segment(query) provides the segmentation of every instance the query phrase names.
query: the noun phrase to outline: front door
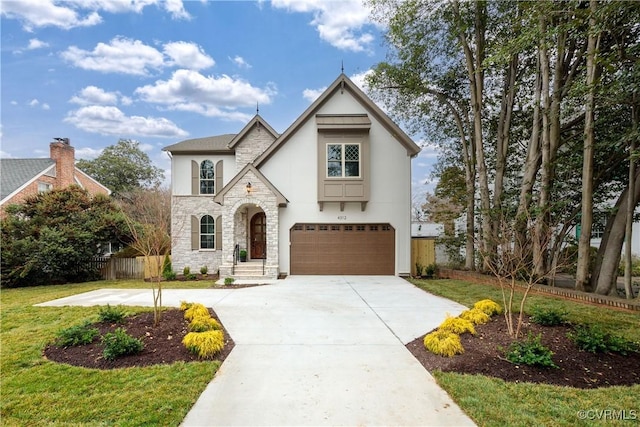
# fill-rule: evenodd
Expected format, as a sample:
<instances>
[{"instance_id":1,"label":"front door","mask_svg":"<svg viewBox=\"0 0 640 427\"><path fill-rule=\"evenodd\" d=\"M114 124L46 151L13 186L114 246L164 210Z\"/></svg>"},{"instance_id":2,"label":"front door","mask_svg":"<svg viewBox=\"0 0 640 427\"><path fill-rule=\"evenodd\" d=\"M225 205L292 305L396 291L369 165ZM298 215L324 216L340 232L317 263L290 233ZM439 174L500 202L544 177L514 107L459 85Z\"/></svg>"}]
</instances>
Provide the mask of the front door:
<instances>
[{"instance_id":1,"label":"front door","mask_svg":"<svg viewBox=\"0 0 640 427\"><path fill-rule=\"evenodd\" d=\"M250 255L252 259L260 259L265 258L266 242L266 217L264 212L260 212L253 216L250 222L251 253Z\"/></svg>"}]
</instances>

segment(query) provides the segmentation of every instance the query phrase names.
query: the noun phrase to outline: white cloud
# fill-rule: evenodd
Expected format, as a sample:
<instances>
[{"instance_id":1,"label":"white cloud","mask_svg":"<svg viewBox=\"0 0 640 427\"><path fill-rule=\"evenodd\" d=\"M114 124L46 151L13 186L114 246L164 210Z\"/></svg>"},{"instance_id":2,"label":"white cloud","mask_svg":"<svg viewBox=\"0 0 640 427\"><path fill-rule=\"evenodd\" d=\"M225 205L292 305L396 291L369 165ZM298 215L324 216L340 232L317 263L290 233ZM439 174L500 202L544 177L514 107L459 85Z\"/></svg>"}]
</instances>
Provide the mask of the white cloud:
<instances>
[{"instance_id":1,"label":"white cloud","mask_svg":"<svg viewBox=\"0 0 640 427\"><path fill-rule=\"evenodd\" d=\"M180 41L178 42L172 42L164 45L164 53L171 58L171 64L179 67L197 70L205 69L213 66L215 62L212 58L203 51L201 47L194 43Z\"/></svg>"},{"instance_id":2,"label":"white cloud","mask_svg":"<svg viewBox=\"0 0 640 427\"><path fill-rule=\"evenodd\" d=\"M230 56L229 58L231 61L235 63L238 67L247 69L251 68L251 65L244 60L245 59L240 56L236 55L236 56L232 58Z\"/></svg>"},{"instance_id":3,"label":"white cloud","mask_svg":"<svg viewBox=\"0 0 640 427\"><path fill-rule=\"evenodd\" d=\"M111 72L136 75L147 75L153 69L158 69L164 66L164 59L162 53L150 46L144 44L138 40L133 40L118 36L111 40L108 44L102 43L98 43L92 51L83 50L75 46L71 46L61 54L63 58L80 68L104 72Z\"/></svg>"},{"instance_id":4,"label":"white cloud","mask_svg":"<svg viewBox=\"0 0 640 427\"><path fill-rule=\"evenodd\" d=\"M369 70L359 73L350 76L350 78L354 83L357 86L364 92L367 93L369 92L369 89L366 83L366 77L372 73L373 73L373 70L369 69Z\"/></svg>"},{"instance_id":5,"label":"white cloud","mask_svg":"<svg viewBox=\"0 0 640 427\"><path fill-rule=\"evenodd\" d=\"M369 18L370 11L359 1L294 0L272 0L272 7L281 8L291 12L308 13L313 13L313 20L309 23L315 27L321 39L326 41L338 49L355 52L368 51L374 39L374 35L362 29L367 25L372 24Z\"/></svg>"},{"instance_id":6,"label":"white cloud","mask_svg":"<svg viewBox=\"0 0 640 427\"><path fill-rule=\"evenodd\" d=\"M75 155L76 159L79 159L92 160L96 158L101 154L103 150L101 149L96 149L89 147L85 147L81 148L75 148Z\"/></svg>"},{"instance_id":7,"label":"white cloud","mask_svg":"<svg viewBox=\"0 0 640 427\"><path fill-rule=\"evenodd\" d=\"M46 110L50 110L50 108L49 104L45 103L42 104L42 109Z\"/></svg>"},{"instance_id":8,"label":"white cloud","mask_svg":"<svg viewBox=\"0 0 640 427\"><path fill-rule=\"evenodd\" d=\"M71 46L61 53L61 56L75 66L80 68L108 73L117 73L144 76L150 75L152 71L172 66L197 70L208 68L215 65L215 61L203 51L201 47L194 43L181 41L168 43L163 46L164 54L154 47L145 44L139 40L134 40L121 36L117 36L107 43L99 42L92 51L81 49L76 46Z\"/></svg>"},{"instance_id":9,"label":"white cloud","mask_svg":"<svg viewBox=\"0 0 640 427\"><path fill-rule=\"evenodd\" d=\"M225 118L231 120L245 120L248 115L238 112L234 110L239 107L254 106L256 102L269 105L276 92L274 87L258 88L243 80L224 75L218 76L205 76L195 71L182 69L174 72L170 79L165 81L159 80L153 85L147 85L136 89L135 93L144 101L163 105L172 110L190 111L207 116Z\"/></svg>"},{"instance_id":10,"label":"white cloud","mask_svg":"<svg viewBox=\"0 0 640 427\"><path fill-rule=\"evenodd\" d=\"M18 102L14 100L13 99L10 103L15 106L16 105L18 105Z\"/></svg>"},{"instance_id":11,"label":"white cloud","mask_svg":"<svg viewBox=\"0 0 640 427\"><path fill-rule=\"evenodd\" d=\"M86 106L68 113L64 121L88 132L97 133L104 135L131 136L164 137L172 138L179 137L184 137L189 134L180 128L174 123L168 119L155 117L127 116L115 106Z\"/></svg>"},{"instance_id":12,"label":"white cloud","mask_svg":"<svg viewBox=\"0 0 640 427\"><path fill-rule=\"evenodd\" d=\"M38 105L39 105L39 101L36 99L32 99L28 104L29 106L34 107Z\"/></svg>"},{"instance_id":13,"label":"white cloud","mask_svg":"<svg viewBox=\"0 0 640 427\"><path fill-rule=\"evenodd\" d=\"M327 86L324 86L324 87L316 89L304 89L303 92L303 98L311 102L315 101L327 88Z\"/></svg>"},{"instance_id":14,"label":"white cloud","mask_svg":"<svg viewBox=\"0 0 640 427\"><path fill-rule=\"evenodd\" d=\"M116 92L107 92L102 89L95 86L87 86L81 90L79 94L72 97L69 102L81 105L89 105L93 104L104 105L117 105L119 94Z\"/></svg>"},{"instance_id":15,"label":"white cloud","mask_svg":"<svg viewBox=\"0 0 640 427\"><path fill-rule=\"evenodd\" d=\"M50 45L49 44L38 39L33 38L35 39L30 39L29 44L27 48L29 50L33 50L47 47Z\"/></svg>"},{"instance_id":16,"label":"white cloud","mask_svg":"<svg viewBox=\"0 0 640 427\"><path fill-rule=\"evenodd\" d=\"M1 13L5 18L21 20L25 31L33 31L34 28L52 26L66 29L98 25L102 22L102 18L98 12L103 11L111 13L141 13L146 6L155 5L167 11L173 19L190 19L191 17L185 9L182 0L67 0L63 2L58 2L54 0L13 0L0 2Z\"/></svg>"}]
</instances>

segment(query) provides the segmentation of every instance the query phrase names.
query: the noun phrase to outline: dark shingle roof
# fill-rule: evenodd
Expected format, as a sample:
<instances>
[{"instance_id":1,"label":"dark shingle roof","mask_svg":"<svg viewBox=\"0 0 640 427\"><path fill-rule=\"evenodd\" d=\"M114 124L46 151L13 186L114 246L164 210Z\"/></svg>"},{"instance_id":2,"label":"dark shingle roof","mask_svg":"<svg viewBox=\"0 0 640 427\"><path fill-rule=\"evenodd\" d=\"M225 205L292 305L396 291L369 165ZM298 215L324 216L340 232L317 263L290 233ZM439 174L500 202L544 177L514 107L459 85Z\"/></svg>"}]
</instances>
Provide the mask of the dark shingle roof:
<instances>
[{"instance_id":1,"label":"dark shingle roof","mask_svg":"<svg viewBox=\"0 0 640 427\"><path fill-rule=\"evenodd\" d=\"M167 151L173 153L180 153L209 152L211 151L226 152L232 153L233 151L227 146L235 136L235 134L225 134L223 135L212 136L201 138L189 139L163 148L163 151Z\"/></svg>"},{"instance_id":2,"label":"dark shingle roof","mask_svg":"<svg viewBox=\"0 0 640 427\"><path fill-rule=\"evenodd\" d=\"M51 166L55 164L54 160L47 158L39 158L37 159L0 159L0 200L4 199L9 195Z\"/></svg>"}]
</instances>

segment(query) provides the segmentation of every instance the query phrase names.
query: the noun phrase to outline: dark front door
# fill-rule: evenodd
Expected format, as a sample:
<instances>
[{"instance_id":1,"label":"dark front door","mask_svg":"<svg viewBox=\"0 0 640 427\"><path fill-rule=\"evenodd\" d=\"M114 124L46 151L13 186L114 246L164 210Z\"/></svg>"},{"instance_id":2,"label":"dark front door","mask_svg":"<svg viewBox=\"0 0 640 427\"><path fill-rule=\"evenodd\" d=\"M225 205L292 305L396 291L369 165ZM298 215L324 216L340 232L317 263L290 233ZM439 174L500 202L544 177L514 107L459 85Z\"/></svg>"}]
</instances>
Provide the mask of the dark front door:
<instances>
[{"instance_id":1,"label":"dark front door","mask_svg":"<svg viewBox=\"0 0 640 427\"><path fill-rule=\"evenodd\" d=\"M260 259L265 258L266 244L266 217L264 212L260 212L253 216L250 222L251 253L250 255L252 259Z\"/></svg>"}]
</instances>

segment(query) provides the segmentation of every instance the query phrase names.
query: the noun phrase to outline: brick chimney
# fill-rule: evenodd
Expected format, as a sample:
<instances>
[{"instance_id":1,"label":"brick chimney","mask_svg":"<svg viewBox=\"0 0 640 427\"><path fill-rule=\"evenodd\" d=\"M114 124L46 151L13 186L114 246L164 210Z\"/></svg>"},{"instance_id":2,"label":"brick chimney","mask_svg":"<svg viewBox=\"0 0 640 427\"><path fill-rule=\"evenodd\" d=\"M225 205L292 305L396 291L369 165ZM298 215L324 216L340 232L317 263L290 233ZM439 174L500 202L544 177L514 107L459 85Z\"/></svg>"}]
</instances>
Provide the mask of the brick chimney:
<instances>
[{"instance_id":1,"label":"brick chimney","mask_svg":"<svg viewBox=\"0 0 640 427\"><path fill-rule=\"evenodd\" d=\"M50 143L50 158L56 162L56 188L64 188L76 183L74 178L75 176L75 149L71 146L68 138L54 138L55 141Z\"/></svg>"}]
</instances>

